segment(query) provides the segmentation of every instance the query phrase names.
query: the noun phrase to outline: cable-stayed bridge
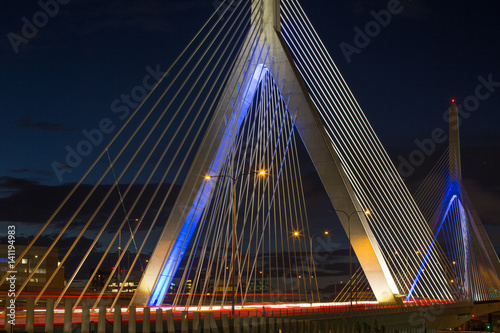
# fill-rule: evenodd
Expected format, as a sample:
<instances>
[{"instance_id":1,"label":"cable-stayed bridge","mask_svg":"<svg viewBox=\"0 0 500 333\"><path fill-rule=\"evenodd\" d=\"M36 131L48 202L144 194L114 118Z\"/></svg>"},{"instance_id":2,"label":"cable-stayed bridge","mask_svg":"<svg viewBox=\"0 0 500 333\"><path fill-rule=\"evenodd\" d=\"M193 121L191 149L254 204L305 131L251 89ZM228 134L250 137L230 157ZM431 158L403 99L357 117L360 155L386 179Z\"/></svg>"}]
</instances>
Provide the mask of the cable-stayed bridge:
<instances>
[{"instance_id":1,"label":"cable-stayed bridge","mask_svg":"<svg viewBox=\"0 0 500 333\"><path fill-rule=\"evenodd\" d=\"M472 314L494 310L487 306L474 310L474 303L499 300L494 291L500 287L498 258L461 182L458 112L454 103L450 108L450 147L413 198L297 0L254 0L223 2L122 127L29 244L15 259L14 271L44 234L55 234L53 244L28 270L28 278L17 285L14 300L21 302L33 277L59 242L70 237L71 245L43 286L28 302L27 309L43 303L48 311L67 303L65 313L81 313L79 321L88 322L93 314L101 323L105 308L127 309L148 323L149 308L167 307L169 323L176 313L195 322L201 314L219 312L221 321L248 316L263 315L265 328L285 314L310 322L378 313L394 320L395 313L402 316L393 325L415 329L409 315L437 305L444 320L428 324L438 329L468 321ZM304 160L311 161L351 244L349 254L355 256L361 267L354 272L349 263L349 282L333 299L323 295L313 253L314 222L308 219L308 198L305 194L301 166ZM47 291L62 267L72 268L62 292L54 294ZM134 294L126 293L133 269L121 270L125 262L143 273ZM112 266L100 286L93 285L105 266ZM83 275L87 283L76 292L74 285ZM205 325L216 325L214 318L204 314ZM153 253L146 263L140 255L148 251ZM109 293L109 285L116 281L116 291ZM2 277L2 284L8 283L9 272ZM27 326L35 320L26 315Z\"/></svg>"}]
</instances>

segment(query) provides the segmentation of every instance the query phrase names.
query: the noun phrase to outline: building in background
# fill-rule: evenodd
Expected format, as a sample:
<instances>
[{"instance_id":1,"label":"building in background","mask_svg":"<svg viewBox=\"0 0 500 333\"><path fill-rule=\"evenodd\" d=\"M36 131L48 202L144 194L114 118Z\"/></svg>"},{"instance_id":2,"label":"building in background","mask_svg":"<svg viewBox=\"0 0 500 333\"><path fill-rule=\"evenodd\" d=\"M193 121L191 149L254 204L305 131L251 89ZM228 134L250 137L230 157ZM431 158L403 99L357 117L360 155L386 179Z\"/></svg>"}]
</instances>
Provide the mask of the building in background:
<instances>
[{"instance_id":1,"label":"building in background","mask_svg":"<svg viewBox=\"0 0 500 333\"><path fill-rule=\"evenodd\" d=\"M37 269L24 289L23 292L40 292L60 264L58 250L57 248L52 248L48 255ZM48 250L48 247L42 246L32 246L23 258L16 268L16 291L25 282L29 275L38 264ZM50 292L55 292L62 291L65 285L65 276L64 267L61 267L45 291ZM2 276L9 270L8 249L8 245L0 244L0 270ZM26 246L15 245L16 259L25 250ZM5 291L9 289L9 284L5 283L0 286L0 290Z\"/></svg>"}]
</instances>

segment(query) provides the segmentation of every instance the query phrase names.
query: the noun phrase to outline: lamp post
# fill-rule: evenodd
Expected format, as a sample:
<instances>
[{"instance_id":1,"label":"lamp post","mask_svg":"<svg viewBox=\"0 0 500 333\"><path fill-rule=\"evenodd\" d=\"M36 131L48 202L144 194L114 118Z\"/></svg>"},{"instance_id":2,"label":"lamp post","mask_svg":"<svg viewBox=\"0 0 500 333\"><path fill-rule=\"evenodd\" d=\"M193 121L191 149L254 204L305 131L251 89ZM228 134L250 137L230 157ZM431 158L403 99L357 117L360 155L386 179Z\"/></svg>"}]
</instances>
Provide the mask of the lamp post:
<instances>
[{"instance_id":1,"label":"lamp post","mask_svg":"<svg viewBox=\"0 0 500 333\"><path fill-rule=\"evenodd\" d=\"M234 317L235 311L235 259L236 237L236 217L237 213L236 196L236 187L239 179L243 176L253 174L257 174L261 176L265 176L267 174L265 170L255 171L244 173L242 173L235 177L231 175L224 174L216 175L206 175L205 178L208 181L214 178L229 178L233 183L233 215L232 246L231 261L232 273L231 271L232 277L232 314Z\"/></svg>"},{"instance_id":2,"label":"lamp post","mask_svg":"<svg viewBox=\"0 0 500 333\"><path fill-rule=\"evenodd\" d=\"M349 280L353 279L352 278L352 253L351 232L351 218L354 214L359 213L363 213L367 216L371 214L370 210L367 209L363 211L357 210L352 212L348 214L348 213L342 210L329 209L332 211L344 213L348 220L348 229L349 249ZM350 291L350 302L352 308L352 291Z\"/></svg>"},{"instance_id":3,"label":"lamp post","mask_svg":"<svg viewBox=\"0 0 500 333\"><path fill-rule=\"evenodd\" d=\"M311 272L314 268L314 264L313 247L313 238L322 235L329 235L329 231L324 231L320 233L316 233L311 236L308 236L309 240L310 248L311 271L310 269L309 276L310 280L312 279L311 276ZM314 300L312 286L311 287L311 305L313 302L313 298ZM294 237L298 237L300 236L300 232L296 231L293 234ZM317 275L316 277L316 283L317 281ZM311 285L312 285L312 281L311 280Z\"/></svg>"}]
</instances>

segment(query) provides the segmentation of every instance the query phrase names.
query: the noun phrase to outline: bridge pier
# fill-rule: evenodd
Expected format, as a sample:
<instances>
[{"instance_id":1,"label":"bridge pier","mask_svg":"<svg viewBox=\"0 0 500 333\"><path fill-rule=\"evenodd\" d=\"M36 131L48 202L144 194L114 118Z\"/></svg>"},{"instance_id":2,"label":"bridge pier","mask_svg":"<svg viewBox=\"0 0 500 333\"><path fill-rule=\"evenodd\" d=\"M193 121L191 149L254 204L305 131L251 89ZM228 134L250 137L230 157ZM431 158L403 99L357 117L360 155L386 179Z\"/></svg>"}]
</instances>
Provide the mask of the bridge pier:
<instances>
[{"instance_id":1,"label":"bridge pier","mask_svg":"<svg viewBox=\"0 0 500 333\"><path fill-rule=\"evenodd\" d=\"M63 332L66 333L71 333L72 331L72 321L73 303L72 299L66 298L64 301L65 310L64 313L64 325Z\"/></svg>"},{"instance_id":2,"label":"bridge pier","mask_svg":"<svg viewBox=\"0 0 500 333\"><path fill-rule=\"evenodd\" d=\"M269 333L275 333L275 318L270 317L268 321L269 321L268 329Z\"/></svg>"},{"instance_id":3,"label":"bridge pier","mask_svg":"<svg viewBox=\"0 0 500 333\"><path fill-rule=\"evenodd\" d=\"M310 333L311 327L311 322L309 320L305 320L303 326L304 324L304 332Z\"/></svg>"},{"instance_id":4,"label":"bridge pier","mask_svg":"<svg viewBox=\"0 0 500 333\"><path fill-rule=\"evenodd\" d=\"M280 329L282 332L283 326L283 322L282 318L278 318L276 321L276 326L275 330L276 332L280 332Z\"/></svg>"},{"instance_id":5,"label":"bridge pier","mask_svg":"<svg viewBox=\"0 0 500 333\"><path fill-rule=\"evenodd\" d=\"M297 331L302 333L303 331L304 333L304 320L298 320L297 323Z\"/></svg>"},{"instance_id":6,"label":"bridge pier","mask_svg":"<svg viewBox=\"0 0 500 333\"><path fill-rule=\"evenodd\" d=\"M260 326L259 324L260 328L260 332L267 332L267 318L263 316L263 317L260 318Z\"/></svg>"},{"instance_id":7,"label":"bridge pier","mask_svg":"<svg viewBox=\"0 0 500 333\"><path fill-rule=\"evenodd\" d=\"M229 325L229 319L227 314L222 314L221 317L222 325L222 329L224 333L228 333L230 332Z\"/></svg>"},{"instance_id":8,"label":"bridge pier","mask_svg":"<svg viewBox=\"0 0 500 333\"><path fill-rule=\"evenodd\" d=\"M163 309L159 308L157 310L156 308L155 321L155 332L158 333L163 333L163 315L162 310Z\"/></svg>"},{"instance_id":9,"label":"bridge pier","mask_svg":"<svg viewBox=\"0 0 500 333\"><path fill-rule=\"evenodd\" d=\"M119 304L119 302L118 301L115 305L114 309L113 322L113 333L121 333L122 325L121 307Z\"/></svg>"},{"instance_id":10,"label":"bridge pier","mask_svg":"<svg viewBox=\"0 0 500 333\"><path fill-rule=\"evenodd\" d=\"M198 333L199 331L198 329L200 325L200 314L199 312L195 312L194 314L193 312L193 325L192 332L194 333Z\"/></svg>"},{"instance_id":11,"label":"bridge pier","mask_svg":"<svg viewBox=\"0 0 500 333\"><path fill-rule=\"evenodd\" d=\"M128 333L136 333L136 306L132 305L128 307Z\"/></svg>"},{"instance_id":12,"label":"bridge pier","mask_svg":"<svg viewBox=\"0 0 500 333\"><path fill-rule=\"evenodd\" d=\"M90 329L89 327L90 323L90 315L89 304L87 300L85 300L82 304L82 312L81 329L81 333L89 333Z\"/></svg>"},{"instance_id":13,"label":"bridge pier","mask_svg":"<svg viewBox=\"0 0 500 333\"><path fill-rule=\"evenodd\" d=\"M251 317L251 332L254 333L258 333L259 329L259 318L255 316Z\"/></svg>"},{"instance_id":14,"label":"bridge pier","mask_svg":"<svg viewBox=\"0 0 500 333\"><path fill-rule=\"evenodd\" d=\"M243 329L243 333L248 333L250 332L249 325L249 318L247 317L243 317L242 319Z\"/></svg>"},{"instance_id":15,"label":"bridge pier","mask_svg":"<svg viewBox=\"0 0 500 333\"><path fill-rule=\"evenodd\" d=\"M189 331L189 319L187 310L182 312L181 327L181 332L184 333L188 333ZM194 322L193 325L194 326ZM192 328L194 329L194 327Z\"/></svg>"},{"instance_id":16,"label":"bridge pier","mask_svg":"<svg viewBox=\"0 0 500 333\"><path fill-rule=\"evenodd\" d=\"M48 333L53 333L54 329L54 301L52 298L48 298L46 301L45 325L45 332ZM89 333L87 332L83 332L82 330L82 333Z\"/></svg>"},{"instance_id":17,"label":"bridge pier","mask_svg":"<svg viewBox=\"0 0 500 333\"><path fill-rule=\"evenodd\" d=\"M34 331L34 299L33 297L29 297L28 299L27 297L26 310L26 318L25 329L27 333L33 333Z\"/></svg>"},{"instance_id":18,"label":"bridge pier","mask_svg":"<svg viewBox=\"0 0 500 333\"><path fill-rule=\"evenodd\" d=\"M241 319L239 315L235 315L233 319L233 332L236 333L241 333Z\"/></svg>"},{"instance_id":19,"label":"bridge pier","mask_svg":"<svg viewBox=\"0 0 500 333\"><path fill-rule=\"evenodd\" d=\"M145 333L150 333L151 328L150 315L150 308L148 307L144 307L143 312L143 327L142 332Z\"/></svg>"},{"instance_id":20,"label":"bridge pier","mask_svg":"<svg viewBox=\"0 0 500 333\"><path fill-rule=\"evenodd\" d=\"M100 304L99 306L98 323L98 333L106 333L106 308L104 304Z\"/></svg>"},{"instance_id":21,"label":"bridge pier","mask_svg":"<svg viewBox=\"0 0 500 333\"><path fill-rule=\"evenodd\" d=\"M167 331L169 333L175 333L175 329L173 315L172 309L168 309L170 310L166 310ZM186 316L187 318L187 315Z\"/></svg>"}]
</instances>

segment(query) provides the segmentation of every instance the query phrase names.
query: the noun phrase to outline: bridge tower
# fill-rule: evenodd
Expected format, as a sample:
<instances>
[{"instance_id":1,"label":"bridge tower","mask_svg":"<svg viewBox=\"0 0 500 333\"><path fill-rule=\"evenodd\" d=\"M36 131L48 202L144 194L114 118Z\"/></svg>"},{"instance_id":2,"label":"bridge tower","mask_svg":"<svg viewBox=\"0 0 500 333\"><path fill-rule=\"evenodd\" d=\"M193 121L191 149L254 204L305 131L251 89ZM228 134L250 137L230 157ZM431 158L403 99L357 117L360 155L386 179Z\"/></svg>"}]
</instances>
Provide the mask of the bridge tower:
<instances>
[{"instance_id":1,"label":"bridge tower","mask_svg":"<svg viewBox=\"0 0 500 333\"><path fill-rule=\"evenodd\" d=\"M294 63L286 44L280 34L280 0L263 0L261 4L254 0L252 4L253 10L263 10L262 21L254 21L253 24L261 25L261 33L257 53L268 50L269 54L264 64L257 62L251 62L249 69L250 74L264 68L284 82L281 93L285 96L289 96L288 108L297 112L295 125L333 205L335 209L354 213L349 221L340 216L344 229L350 236L350 242L377 300L382 303L394 303L399 292L382 254L379 245L368 224L364 211L360 206L339 159L330 141L319 116L308 94L307 89ZM226 136L220 131L213 130L206 133L198 152L168 220L131 304L138 305L160 305L166 293L180 260L178 255L183 252L182 245L186 243L187 228L176 228L174 222L179 220L188 222L192 216L200 215L204 205L192 205L202 197L207 196L208 190L206 185L202 191L198 175L209 174L212 160L221 158L217 147L222 147ZM241 80L241 72L245 71L244 65L235 67L228 81L228 87L241 86L246 91L251 91L256 86L256 82ZM232 115L223 113L223 108L229 101L238 99L237 94L224 94L227 98L221 101L212 122L220 123L227 119L233 119ZM241 51L238 59L252 59L248 52ZM210 148L208 143L210 138L218 138ZM228 127L234 122L230 121Z\"/></svg>"},{"instance_id":2,"label":"bridge tower","mask_svg":"<svg viewBox=\"0 0 500 333\"><path fill-rule=\"evenodd\" d=\"M470 199L462 181L462 176L460 138L460 129L461 121L459 111L454 99L449 108L449 142L450 158L449 163L450 175L452 182L456 184L458 192L456 193L461 196L460 200L464 203L475 235L480 240L479 245L482 249L483 252L487 254L486 257L489 263L494 269L497 276L500 274L500 262L493 246L489 238L482 222Z\"/></svg>"}]
</instances>

